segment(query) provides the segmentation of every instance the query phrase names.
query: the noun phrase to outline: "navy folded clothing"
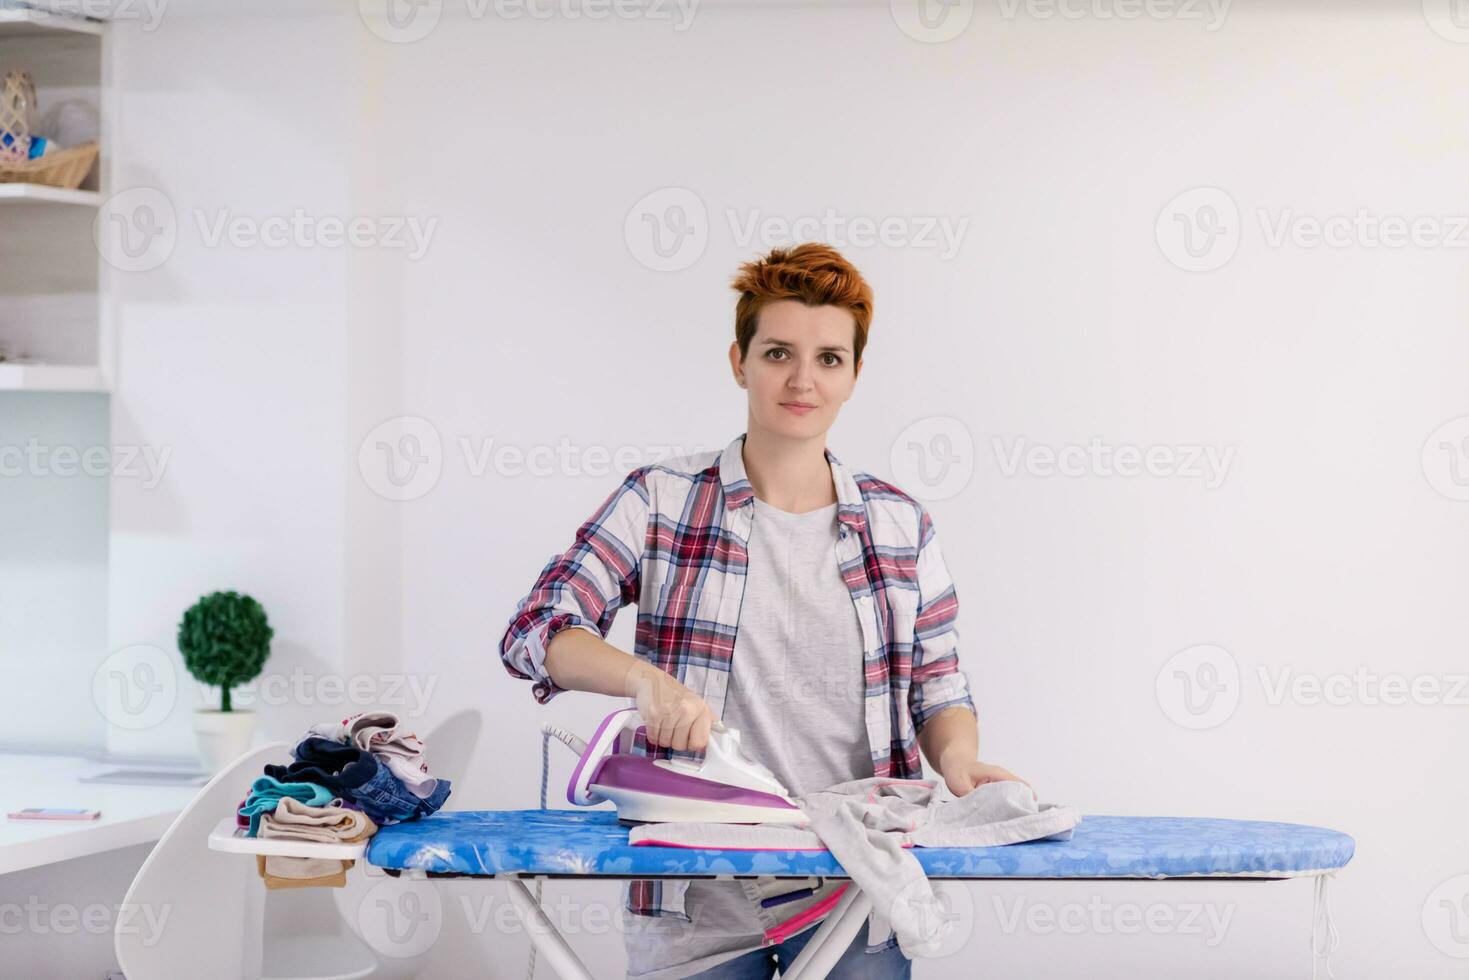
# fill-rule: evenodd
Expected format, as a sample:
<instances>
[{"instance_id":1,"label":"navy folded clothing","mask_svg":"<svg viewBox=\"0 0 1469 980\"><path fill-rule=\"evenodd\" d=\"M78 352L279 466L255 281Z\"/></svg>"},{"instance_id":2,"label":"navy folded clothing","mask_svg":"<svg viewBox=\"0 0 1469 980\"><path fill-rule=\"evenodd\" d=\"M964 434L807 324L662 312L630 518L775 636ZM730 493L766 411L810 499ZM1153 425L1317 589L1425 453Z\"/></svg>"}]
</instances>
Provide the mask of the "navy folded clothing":
<instances>
[{"instance_id":1,"label":"navy folded clothing","mask_svg":"<svg viewBox=\"0 0 1469 980\"><path fill-rule=\"evenodd\" d=\"M312 782L324 787L341 797L350 797L355 789L373 779L379 767L377 760L369 753L325 738L312 737L302 740L292 752L296 761L288 765L266 765L263 772L282 782Z\"/></svg>"}]
</instances>

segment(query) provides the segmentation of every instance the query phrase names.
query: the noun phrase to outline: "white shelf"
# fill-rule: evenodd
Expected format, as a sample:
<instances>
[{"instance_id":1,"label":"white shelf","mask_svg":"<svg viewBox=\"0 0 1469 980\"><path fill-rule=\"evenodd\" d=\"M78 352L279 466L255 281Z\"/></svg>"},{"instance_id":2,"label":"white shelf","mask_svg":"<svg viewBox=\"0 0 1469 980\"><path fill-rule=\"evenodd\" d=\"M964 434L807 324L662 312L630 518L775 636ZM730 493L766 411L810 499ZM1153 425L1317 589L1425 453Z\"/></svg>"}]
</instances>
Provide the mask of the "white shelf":
<instances>
[{"instance_id":1,"label":"white shelf","mask_svg":"<svg viewBox=\"0 0 1469 980\"><path fill-rule=\"evenodd\" d=\"M229 853L350 860L360 859L366 851L367 842L333 844L270 838L266 839L246 836L246 828L239 827L234 816L221 819L209 836L208 845L211 850Z\"/></svg>"},{"instance_id":2,"label":"white shelf","mask_svg":"<svg viewBox=\"0 0 1469 980\"><path fill-rule=\"evenodd\" d=\"M22 363L0 362L0 391L102 392L108 391L102 372L96 366L80 365L27 364Z\"/></svg>"},{"instance_id":3,"label":"white shelf","mask_svg":"<svg viewBox=\"0 0 1469 980\"><path fill-rule=\"evenodd\" d=\"M32 37L50 34L77 34L101 36L104 26L102 22L89 20L29 9L0 9L0 38L15 37Z\"/></svg>"},{"instance_id":4,"label":"white shelf","mask_svg":"<svg viewBox=\"0 0 1469 980\"><path fill-rule=\"evenodd\" d=\"M0 183L0 204L19 202L24 203L49 203L97 207L101 202L101 196L99 192L91 190L74 190L27 183Z\"/></svg>"}]
</instances>

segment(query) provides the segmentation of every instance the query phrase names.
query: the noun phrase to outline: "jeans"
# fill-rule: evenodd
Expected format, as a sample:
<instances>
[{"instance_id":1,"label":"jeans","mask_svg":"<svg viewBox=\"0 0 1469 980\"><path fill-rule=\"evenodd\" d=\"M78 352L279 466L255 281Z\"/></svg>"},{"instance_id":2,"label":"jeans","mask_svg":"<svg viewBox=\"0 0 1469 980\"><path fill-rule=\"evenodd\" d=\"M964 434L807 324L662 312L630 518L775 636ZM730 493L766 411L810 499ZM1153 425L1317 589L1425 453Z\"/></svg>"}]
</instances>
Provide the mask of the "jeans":
<instances>
[{"instance_id":1,"label":"jeans","mask_svg":"<svg viewBox=\"0 0 1469 980\"><path fill-rule=\"evenodd\" d=\"M386 766L380 765L368 780L350 791L350 798L370 817L381 826L428 815L438 810L448 798L451 790L450 780L439 778L434 791L429 797L421 799L412 793Z\"/></svg>"},{"instance_id":2,"label":"jeans","mask_svg":"<svg viewBox=\"0 0 1469 980\"><path fill-rule=\"evenodd\" d=\"M864 920L853 941L830 971L829 976L833 980L911 980L912 962L902 952L894 937L890 937L890 945L872 953L866 953L867 926ZM817 924L778 944L750 952L695 975L689 980L771 980L778 965L782 973L786 972L821 926Z\"/></svg>"}]
</instances>

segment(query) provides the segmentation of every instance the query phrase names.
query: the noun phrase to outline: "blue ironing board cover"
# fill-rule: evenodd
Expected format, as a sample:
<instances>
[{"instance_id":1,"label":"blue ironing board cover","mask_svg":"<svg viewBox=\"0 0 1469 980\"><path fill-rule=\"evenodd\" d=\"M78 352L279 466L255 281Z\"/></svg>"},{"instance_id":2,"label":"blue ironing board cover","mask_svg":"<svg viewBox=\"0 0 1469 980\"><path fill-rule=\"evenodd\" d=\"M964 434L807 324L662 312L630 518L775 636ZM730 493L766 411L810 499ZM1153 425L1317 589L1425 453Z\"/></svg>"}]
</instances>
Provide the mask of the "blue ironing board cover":
<instances>
[{"instance_id":1,"label":"blue ironing board cover","mask_svg":"<svg viewBox=\"0 0 1469 980\"><path fill-rule=\"evenodd\" d=\"M382 828L371 838L365 857L370 864L384 868L473 875L544 874L628 877L742 875L846 877L830 851L743 851L628 845L628 827L618 823L614 809L534 810L442 811L421 819ZM1042 841L983 848L910 848L930 878L1148 878L1194 876L1262 876L1318 873L1344 867L1354 854L1353 838L1330 829L1290 823L1208 818L1085 815L1070 841Z\"/></svg>"}]
</instances>

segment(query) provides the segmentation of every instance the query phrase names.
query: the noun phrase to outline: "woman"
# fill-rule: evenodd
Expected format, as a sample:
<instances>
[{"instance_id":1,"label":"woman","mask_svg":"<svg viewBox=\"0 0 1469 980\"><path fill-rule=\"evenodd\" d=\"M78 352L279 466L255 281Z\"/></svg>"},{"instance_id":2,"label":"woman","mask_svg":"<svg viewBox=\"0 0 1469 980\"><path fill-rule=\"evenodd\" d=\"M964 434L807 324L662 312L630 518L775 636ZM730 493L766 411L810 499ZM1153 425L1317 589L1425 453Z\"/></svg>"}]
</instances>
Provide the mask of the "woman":
<instances>
[{"instance_id":1,"label":"woman","mask_svg":"<svg viewBox=\"0 0 1469 980\"><path fill-rule=\"evenodd\" d=\"M748 394L747 429L724 449L637 468L577 532L574 546L548 564L512 619L500 647L509 673L530 681L541 704L567 689L634 698L649 733L634 749L657 757L697 758L716 718L741 732L743 747L796 795L871 776L922 778L920 750L957 796L989 781L1018 778L999 766L979 762L976 711L957 658L957 599L926 510L898 488L864 473L850 471L825 448L826 435L856 385L871 319L871 290L856 269L828 245L806 244L745 264L732 284L739 295L729 359L734 379ZM814 931L819 918L791 936L802 912L823 915L840 883L823 881L809 895L766 907L761 900L795 892L808 882L762 880L633 881L626 890L624 926L631 978L770 978L778 965L784 973ZM869 951L864 927L831 973L832 977L909 977L911 965L893 939ZM639 604L634 656L603 642L618 609Z\"/></svg>"}]
</instances>

